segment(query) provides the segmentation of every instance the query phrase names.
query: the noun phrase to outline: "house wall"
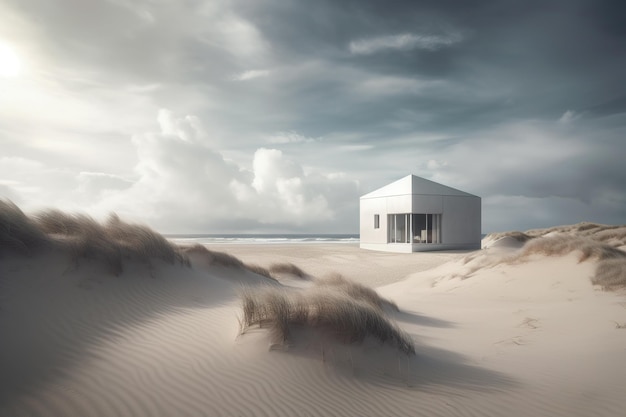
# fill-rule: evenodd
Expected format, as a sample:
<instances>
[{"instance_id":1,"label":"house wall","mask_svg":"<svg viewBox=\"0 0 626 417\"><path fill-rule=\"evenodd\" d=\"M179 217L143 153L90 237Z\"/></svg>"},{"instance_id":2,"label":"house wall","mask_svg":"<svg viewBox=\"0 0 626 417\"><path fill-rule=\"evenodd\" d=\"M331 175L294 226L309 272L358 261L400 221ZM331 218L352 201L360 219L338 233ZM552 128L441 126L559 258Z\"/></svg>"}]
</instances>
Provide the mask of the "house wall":
<instances>
[{"instance_id":1,"label":"house wall","mask_svg":"<svg viewBox=\"0 0 626 417\"><path fill-rule=\"evenodd\" d=\"M442 235L442 242L446 245L470 245L470 247L475 247L480 248L481 232L481 198L474 196L443 196Z\"/></svg>"},{"instance_id":2,"label":"house wall","mask_svg":"<svg viewBox=\"0 0 626 417\"><path fill-rule=\"evenodd\" d=\"M370 199L360 199L360 243L386 243L387 237L387 206L385 198L374 198ZM379 229L374 229L374 215L376 214L380 215Z\"/></svg>"},{"instance_id":3,"label":"house wall","mask_svg":"<svg viewBox=\"0 0 626 417\"><path fill-rule=\"evenodd\" d=\"M411 209L412 199L412 195L394 195L396 196L368 198L360 200L360 243L370 243L387 244L387 232L388 228L387 219L387 214L392 213L409 213ZM378 213L380 221L378 229L374 229L374 215Z\"/></svg>"},{"instance_id":4,"label":"house wall","mask_svg":"<svg viewBox=\"0 0 626 417\"><path fill-rule=\"evenodd\" d=\"M440 195L434 195L414 194L412 196L411 213L435 214L439 214L443 213L443 202L444 196Z\"/></svg>"},{"instance_id":5,"label":"house wall","mask_svg":"<svg viewBox=\"0 0 626 417\"><path fill-rule=\"evenodd\" d=\"M411 209L412 205L412 197L409 193L408 195L402 195L390 196L383 199L386 200L386 213L390 214L397 213L409 213Z\"/></svg>"}]
</instances>

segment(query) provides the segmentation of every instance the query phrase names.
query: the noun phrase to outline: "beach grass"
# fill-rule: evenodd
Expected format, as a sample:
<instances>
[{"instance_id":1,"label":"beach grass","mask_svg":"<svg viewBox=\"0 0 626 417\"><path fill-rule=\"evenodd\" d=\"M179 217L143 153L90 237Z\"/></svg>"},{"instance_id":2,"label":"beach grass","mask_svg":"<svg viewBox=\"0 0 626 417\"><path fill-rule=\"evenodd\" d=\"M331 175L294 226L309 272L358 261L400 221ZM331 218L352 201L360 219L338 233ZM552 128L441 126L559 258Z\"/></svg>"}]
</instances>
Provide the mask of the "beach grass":
<instances>
[{"instance_id":1,"label":"beach grass","mask_svg":"<svg viewBox=\"0 0 626 417\"><path fill-rule=\"evenodd\" d=\"M359 343L369 336L383 343L388 343L407 355L415 355L415 348L412 339L387 318L381 308L369 295L365 296L363 291L352 292L343 290L333 285L322 285L303 290L296 290L277 287L244 287L240 292L243 316L241 320L241 333L254 326L268 329L274 344L288 345L295 342L292 338L292 331L294 327L311 329L344 343ZM341 287L352 287L342 278Z\"/></svg>"}]
</instances>

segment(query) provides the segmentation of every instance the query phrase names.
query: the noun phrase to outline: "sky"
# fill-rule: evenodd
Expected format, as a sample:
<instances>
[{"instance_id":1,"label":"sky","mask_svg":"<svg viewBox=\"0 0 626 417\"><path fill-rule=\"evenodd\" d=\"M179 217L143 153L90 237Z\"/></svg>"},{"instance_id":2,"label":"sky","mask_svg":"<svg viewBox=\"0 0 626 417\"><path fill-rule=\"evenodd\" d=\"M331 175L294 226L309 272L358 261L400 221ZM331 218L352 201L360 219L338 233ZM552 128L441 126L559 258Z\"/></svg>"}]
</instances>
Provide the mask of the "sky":
<instances>
[{"instance_id":1,"label":"sky","mask_svg":"<svg viewBox=\"0 0 626 417\"><path fill-rule=\"evenodd\" d=\"M143 223L165 233L358 233L360 196L412 173L482 197L482 232L527 229L587 221L626 225L626 3L619 0L415 0L405 1L343 0L3 0L0 4L0 198L10 199L28 213L53 207L103 218L112 211L129 221Z\"/></svg>"}]
</instances>

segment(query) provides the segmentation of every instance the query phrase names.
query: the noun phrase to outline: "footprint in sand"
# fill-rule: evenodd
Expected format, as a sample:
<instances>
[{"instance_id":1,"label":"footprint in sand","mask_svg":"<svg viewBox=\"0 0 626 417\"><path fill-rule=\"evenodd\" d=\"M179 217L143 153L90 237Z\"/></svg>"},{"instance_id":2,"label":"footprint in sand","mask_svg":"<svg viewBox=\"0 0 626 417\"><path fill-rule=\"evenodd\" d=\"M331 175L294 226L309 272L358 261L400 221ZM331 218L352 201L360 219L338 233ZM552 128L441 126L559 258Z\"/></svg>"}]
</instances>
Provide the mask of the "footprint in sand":
<instances>
[{"instance_id":1,"label":"footprint in sand","mask_svg":"<svg viewBox=\"0 0 626 417\"><path fill-rule=\"evenodd\" d=\"M514 337L509 338L495 342L494 341L494 345L499 345L503 346L512 345L516 345L520 346L526 344L525 340L520 336L516 336Z\"/></svg>"},{"instance_id":2,"label":"footprint in sand","mask_svg":"<svg viewBox=\"0 0 626 417\"><path fill-rule=\"evenodd\" d=\"M532 329L536 329L540 327L539 325L539 321L540 320L529 317L525 317L522 321L517 327L524 327Z\"/></svg>"}]
</instances>

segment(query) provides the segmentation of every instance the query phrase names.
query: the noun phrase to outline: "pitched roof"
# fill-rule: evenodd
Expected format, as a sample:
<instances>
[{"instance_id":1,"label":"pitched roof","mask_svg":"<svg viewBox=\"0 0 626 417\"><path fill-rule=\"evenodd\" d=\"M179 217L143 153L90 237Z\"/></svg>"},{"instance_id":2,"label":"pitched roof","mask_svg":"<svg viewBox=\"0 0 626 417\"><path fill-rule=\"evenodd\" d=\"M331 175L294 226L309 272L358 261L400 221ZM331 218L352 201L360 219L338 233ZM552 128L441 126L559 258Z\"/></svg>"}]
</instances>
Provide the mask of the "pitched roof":
<instances>
[{"instance_id":1,"label":"pitched roof","mask_svg":"<svg viewBox=\"0 0 626 417\"><path fill-rule=\"evenodd\" d=\"M399 195L415 194L424 195L442 195L465 196L477 197L471 194L414 175L409 175L362 196L361 199L392 196Z\"/></svg>"}]
</instances>

